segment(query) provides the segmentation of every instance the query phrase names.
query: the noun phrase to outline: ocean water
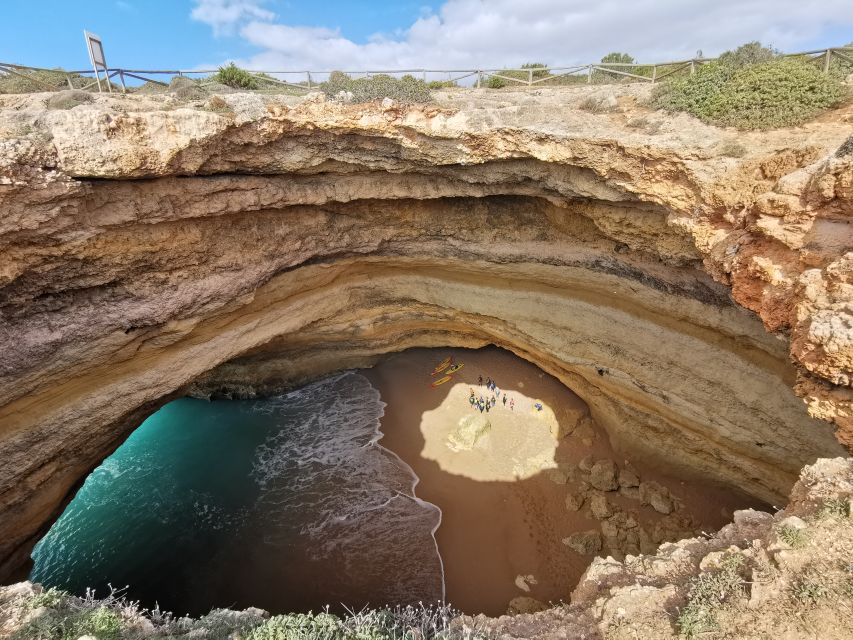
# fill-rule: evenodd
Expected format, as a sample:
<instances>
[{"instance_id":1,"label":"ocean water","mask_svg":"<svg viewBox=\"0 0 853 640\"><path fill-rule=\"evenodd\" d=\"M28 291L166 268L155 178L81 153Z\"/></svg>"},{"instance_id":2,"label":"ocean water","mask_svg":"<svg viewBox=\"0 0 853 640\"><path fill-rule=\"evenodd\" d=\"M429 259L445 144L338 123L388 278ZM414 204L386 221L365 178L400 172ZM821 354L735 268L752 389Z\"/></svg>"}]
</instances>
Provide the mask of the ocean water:
<instances>
[{"instance_id":1,"label":"ocean water","mask_svg":"<svg viewBox=\"0 0 853 640\"><path fill-rule=\"evenodd\" d=\"M211 402L186 398L167 404L143 423L113 455L91 474L67 509L33 551L34 566L29 579L80 594L93 587L102 595L113 585L148 607L198 615L217 607L259 606L274 612L316 610L328 604L333 610L444 599L443 567L434 536L441 519L440 509L415 497L416 476L408 465L380 445L379 421L385 408L376 389L360 374L349 372L267 399Z\"/></svg>"}]
</instances>

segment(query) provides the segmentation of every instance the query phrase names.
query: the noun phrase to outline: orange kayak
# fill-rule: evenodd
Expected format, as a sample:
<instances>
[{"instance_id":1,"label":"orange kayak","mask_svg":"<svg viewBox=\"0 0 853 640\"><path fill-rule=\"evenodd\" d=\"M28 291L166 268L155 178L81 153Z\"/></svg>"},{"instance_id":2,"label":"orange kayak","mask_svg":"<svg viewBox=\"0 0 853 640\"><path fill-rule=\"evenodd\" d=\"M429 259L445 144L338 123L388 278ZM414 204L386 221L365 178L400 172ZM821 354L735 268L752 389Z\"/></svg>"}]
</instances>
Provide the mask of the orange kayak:
<instances>
[{"instance_id":1,"label":"orange kayak","mask_svg":"<svg viewBox=\"0 0 853 640\"><path fill-rule=\"evenodd\" d=\"M430 375L434 376L443 371L450 365L452 361L452 357L448 357L440 363L434 370Z\"/></svg>"}]
</instances>

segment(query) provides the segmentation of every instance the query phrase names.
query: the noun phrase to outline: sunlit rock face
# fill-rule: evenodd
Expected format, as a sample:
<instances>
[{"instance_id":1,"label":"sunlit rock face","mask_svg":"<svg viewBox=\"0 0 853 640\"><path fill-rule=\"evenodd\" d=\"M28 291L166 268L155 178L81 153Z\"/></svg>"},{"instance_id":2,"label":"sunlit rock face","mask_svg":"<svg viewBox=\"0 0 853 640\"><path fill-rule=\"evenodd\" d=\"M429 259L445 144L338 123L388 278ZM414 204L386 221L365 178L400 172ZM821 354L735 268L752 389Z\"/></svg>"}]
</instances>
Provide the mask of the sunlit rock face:
<instances>
[{"instance_id":1,"label":"sunlit rock face","mask_svg":"<svg viewBox=\"0 0 853 640\"><path fill-rule=\"evenodd\" d=\"M740 135L750 154L739 160L717 156L716 147L732 135L686 118L647 114L662 125L655 135L624 126L635 108L627 95L623 113L595 117L574 107L582 96L570 89L501 95L500 101L465 92L445 95L432 107L349 106L248 95L225 95L233 114L164 104L161 97L100 98L68 111L45 111L38 96L4 97L0 103L0 471L0 576L23 564L34 542L58 514L76 484L152 410L178 393L253 393L290 386L336 370L372 364L383 354L416 346L501 346L539 365L577 393L617 447L776 502L786 493L804 462L844 452L832 434L850 444L849 230L853 158L835 154L849 132L844 113L798 130Z\"/></svg>"}]
</instances>

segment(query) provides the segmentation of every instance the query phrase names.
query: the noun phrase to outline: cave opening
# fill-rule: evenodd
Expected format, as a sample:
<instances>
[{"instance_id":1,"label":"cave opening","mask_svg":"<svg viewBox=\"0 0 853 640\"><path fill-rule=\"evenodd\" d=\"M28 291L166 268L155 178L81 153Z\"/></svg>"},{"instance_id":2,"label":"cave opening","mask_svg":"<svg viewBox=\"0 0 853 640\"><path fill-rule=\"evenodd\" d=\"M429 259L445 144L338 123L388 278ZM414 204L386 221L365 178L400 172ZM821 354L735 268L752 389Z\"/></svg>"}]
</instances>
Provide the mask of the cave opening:
<instances>
[{"instance_id":1,"label":"cave opening","mask_svg":"<svg viewBox=\"0 0 853 640\"><path fill-rule=\"evenodd\" d=\"M127 595L148 607L198 615L217 607L262 607L274 613L428 602L445 599L465 612L496 615L569 599L571 591L594 556L652 553L659 543L715 530L730 520L734 509L767 506L738 489L667 467L665 455L656 458L614 444L587 404L559 380L511 352L492 346L480 349L416 348L385 357L373 368L338 373L290 391L252 399L176 399L153 414L89 476L57 522L34 549L31 579L77 593L127 587Z\"/></svg>"}]
</instances>

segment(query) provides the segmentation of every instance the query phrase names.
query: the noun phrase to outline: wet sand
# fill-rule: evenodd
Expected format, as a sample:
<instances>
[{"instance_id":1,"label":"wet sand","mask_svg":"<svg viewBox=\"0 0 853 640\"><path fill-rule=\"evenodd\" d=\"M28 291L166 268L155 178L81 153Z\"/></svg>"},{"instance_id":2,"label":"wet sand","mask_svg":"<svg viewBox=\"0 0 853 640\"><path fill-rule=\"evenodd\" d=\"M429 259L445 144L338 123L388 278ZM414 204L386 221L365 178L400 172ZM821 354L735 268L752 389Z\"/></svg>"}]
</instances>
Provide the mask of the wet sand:
<instances>
[{"instance_id":1,"label":"wet sand","mask_svg":"<svg viewBox=\"0 0 853 640\"><path fill-rule=\"evenodd\" d=\"M565 386L533 365L501 349L415 349L391 356L365 373L387 404L381 426L383 445L401 457L421 479L415 490L418 496L442 509L442 522L435 537L444 563L447 600L467 613L504 614L511 599L525 595L544 602L569 601L570 593L592 558L572 550L561 541L573 533L601 527L585 508L577 512L566 509L566 496L577 488L560 477L557 467L575 467L583 458L612 459L621 467L627 460L613 452L605 433L589 419L582 420L586 405ZM728 522L734 509L759 505L754 501L721 488L682 481L632 459L631 465L643 481L654 480L666 486L700 527L713 530ZM651 508L610 491L606 497L650 530L663 516ZM472 388L476 398L494 395L478 382L478 376L493 379L502 393L488 414L470 405L468 397ZM447 383L434 387L430 384L443 377L430 375L438 363L449 356L464 366ZM555 437L559 428L570 428L578 422L581 426L562 439ZM503 395L515 401L514 412L503 404ZM468 416L468 429L460 429L459 423ZM490 428L481 430L487 419Z\"/></svg>"}]
</instances>

